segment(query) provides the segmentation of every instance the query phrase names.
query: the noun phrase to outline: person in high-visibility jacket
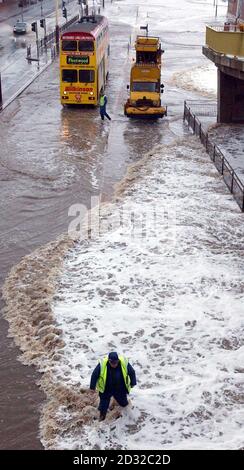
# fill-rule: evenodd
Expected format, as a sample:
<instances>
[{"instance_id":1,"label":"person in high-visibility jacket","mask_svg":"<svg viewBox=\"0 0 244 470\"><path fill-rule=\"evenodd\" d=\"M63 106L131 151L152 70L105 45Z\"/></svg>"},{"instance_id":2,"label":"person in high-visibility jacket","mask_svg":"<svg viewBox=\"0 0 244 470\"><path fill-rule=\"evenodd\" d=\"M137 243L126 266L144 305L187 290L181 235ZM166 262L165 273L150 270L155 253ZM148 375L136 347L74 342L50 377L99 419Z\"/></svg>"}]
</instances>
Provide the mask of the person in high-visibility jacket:
<instances>
[{"instance_id":1,"label":"person in high-visibility jacket","mask_svg":"<svg viewBox=\"0 0 244 470\"><path fill-rule=\"evenodd\" d=\"M120 406L124 407L128 405L127 395L128 395L132 387L136 386L136 375L133 368L126 358L122 356L118 356L117 352L110 352L107 357L100 361L91 374L90 389L99 391L100 401L98 409L100 412L100 420L104 420L108 409L111 397L113 396Z\"/></svg>"},{"instance_id":2,"label":"person in high-visibility jacket","mask_svg":"<svg viewBox=\"0 0 244 470\"><path fill-rule=\"evenodd\" d=\"M107 119L111 120L111 118L106 111L107 99L106 95L104 94L103 90L101 90L100 95L99 106L100 104L100 115L102 120L104 120L104 117L107 117Z\"/></svg>"}]
</instances>

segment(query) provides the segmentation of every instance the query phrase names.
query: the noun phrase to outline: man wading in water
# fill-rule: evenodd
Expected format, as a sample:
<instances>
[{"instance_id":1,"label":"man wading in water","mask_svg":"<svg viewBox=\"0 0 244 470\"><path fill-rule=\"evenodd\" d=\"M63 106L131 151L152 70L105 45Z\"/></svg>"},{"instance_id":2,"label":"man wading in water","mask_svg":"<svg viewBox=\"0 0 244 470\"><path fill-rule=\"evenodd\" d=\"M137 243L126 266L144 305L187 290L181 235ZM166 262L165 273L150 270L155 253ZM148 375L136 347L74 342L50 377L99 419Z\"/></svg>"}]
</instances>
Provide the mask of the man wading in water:
<instances>
[{"instance_id":1,"label":"man wading in water","mask_svg":"<svg viewBox=\"0 0 244 470\"><path fill-rule=\"evenodd\" d=\"M100 99L99 103L100 107L100 115L102 120L104 120L104 117L107 117L110 121L111 119L111 117L107 114L106 109L107 102L107 98L103 91L104 90L101 90L100 95Z\"/></svg>"},{"instance_id":2,"label":"man wading in water","mask_svg":"<svg viewBox=\"0 0 244 470\"><path fill-rule=\"evenodd\" d=\"M100 412L100 421L104 420L110 403L110 400L113 396L120 406L125 407L128 405L127 395L128 395L132 387L136 386L136 375L134 370L126 358L122 356L118 356L117 352L110 352L107 357L100 361L94 370L91 376L90 389L94 391L96 388L99 392L100 401L98 409Z\"/></svg>"}]
</instances>

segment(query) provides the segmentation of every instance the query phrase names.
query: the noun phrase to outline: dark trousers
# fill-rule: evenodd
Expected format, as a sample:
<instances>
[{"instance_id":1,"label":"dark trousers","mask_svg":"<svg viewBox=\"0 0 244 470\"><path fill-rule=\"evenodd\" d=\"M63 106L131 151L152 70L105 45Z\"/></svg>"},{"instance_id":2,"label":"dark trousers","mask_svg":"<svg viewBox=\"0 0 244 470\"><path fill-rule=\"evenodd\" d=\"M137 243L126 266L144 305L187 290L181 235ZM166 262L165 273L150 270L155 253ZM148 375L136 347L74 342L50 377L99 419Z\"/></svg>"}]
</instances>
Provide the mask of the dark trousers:
<instances>
[{"instance_id":1,"label":"dark trousers","mask_svg":"<svg viewBox=\"0 0 244 470\"><path fill-rule=\"evenodd\" d=\"M100 109L100 115L102 120L104 120L104 117L107 117L107 119L111 120L110 116L108 115L106 111L106 107L105 106L101 106Z\"/></svg>"},{"instance_id":2,"label":"dark trousers","mask_svg":"<svg viewBox=\"0 0 244 470\"><path fill-rule=\"evenodd\" d=\"M118 394L114 393L109 394L107 393L105 394L99 393L100 399L100 403L98 409L101 413L106 415L107 411L109 407L110 401L112 397L113 396L120 406L124 407L128 405L127 394Z\"/></svg>"}]
</instances>

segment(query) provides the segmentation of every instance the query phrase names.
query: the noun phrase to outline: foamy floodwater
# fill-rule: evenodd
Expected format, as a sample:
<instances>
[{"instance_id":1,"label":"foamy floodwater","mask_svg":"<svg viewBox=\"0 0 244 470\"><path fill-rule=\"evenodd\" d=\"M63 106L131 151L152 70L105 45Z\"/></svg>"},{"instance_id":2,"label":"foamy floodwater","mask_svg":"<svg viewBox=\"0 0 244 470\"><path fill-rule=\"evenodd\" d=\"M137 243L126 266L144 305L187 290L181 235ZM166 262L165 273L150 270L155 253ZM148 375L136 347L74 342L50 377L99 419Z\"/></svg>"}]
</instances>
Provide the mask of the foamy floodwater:
<instances>
[{"instance_id":1,"label":"foamy floodwater","mask_svg":"<svg viewBox=\"0 0 244 470\"><path fill-rule=\"evenodd\" d=\"M199 66L193 68L189 70L182 70L180 73L178 72L173 76L172 83L187 90L192 91L196 91L202 95L216 98L217 92L217 70L214 64L207 62L206 64Z\"/></svg>"},{"instance_id":2,"label":"foamy floodwater","mask_svg":"<svg viewBox=\"0 0 244 470\"><path fill-rule=\"evenodd\" d=\"M237 449L243 446L243 311L243 217L202 147L193 136L169 146L157 148L153 157L147 156L141 164L131 170L126 181L118 190L122 196L114 204L101 208L100 237L96 231L93 239L77 242L69 249L51 306L54 332L44 324L35 333L36 349L40 343L44 353L46 340L47 354L35 355L34 361L43 372L42 385L47 394L47 402L43 410L41 425L42 441L46 448L71 449L164 449ZM128 356L137 373L138 385L131 394L131 404L118 420L114 410L109 412L107 420L101 424L95 420L97 413L95 399L88 391L90 375L98 360L111 350L116 350ZM54 338L60 338L55 347ZM109 220L109 231L105 228Z\"/></svg>"}]
</instances>

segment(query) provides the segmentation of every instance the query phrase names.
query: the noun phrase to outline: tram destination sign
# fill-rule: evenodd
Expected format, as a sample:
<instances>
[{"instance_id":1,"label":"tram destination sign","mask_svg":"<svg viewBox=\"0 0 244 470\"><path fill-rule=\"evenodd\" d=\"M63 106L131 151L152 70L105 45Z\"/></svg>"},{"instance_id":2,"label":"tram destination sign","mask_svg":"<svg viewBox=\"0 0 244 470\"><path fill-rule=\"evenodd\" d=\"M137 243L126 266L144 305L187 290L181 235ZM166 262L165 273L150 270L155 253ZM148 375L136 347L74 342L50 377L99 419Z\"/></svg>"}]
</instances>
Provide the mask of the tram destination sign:
<instances>
[{"instance_id":1,"label":"tram destination sign","mask_svg":"<svg viewBox=\"0 0 244 470\"><path fill-rule=\"evenodd\" d=\"M67 64L72 65L88 65L89 63L89 56L67 56Z\"/></svg>"}]
</instances>

